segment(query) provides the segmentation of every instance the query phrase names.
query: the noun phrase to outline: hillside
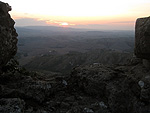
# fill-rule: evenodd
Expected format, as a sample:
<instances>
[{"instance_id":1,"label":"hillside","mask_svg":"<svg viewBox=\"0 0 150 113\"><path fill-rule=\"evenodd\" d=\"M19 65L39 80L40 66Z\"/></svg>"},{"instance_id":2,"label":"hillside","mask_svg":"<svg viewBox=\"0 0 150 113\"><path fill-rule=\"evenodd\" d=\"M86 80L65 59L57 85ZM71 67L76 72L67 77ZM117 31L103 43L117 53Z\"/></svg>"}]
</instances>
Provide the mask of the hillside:
<instances>
[{"instance_id":1,"label":"hillside","mask_svg":"<svg viewBox=\"0 0 150 113\"><path fill-rule=\"evenodd\" d=\"M28 53L29 56L35 56L43 54L50 54L49 51L54 51L58 54L65 54L69 52L70 51L85 52L90 51L96 49L110 49L118 51L131 52L133 52L134 42L133 37L125 38L126 37L113 38L88 38L88 37L83 39L82 35L76 38L76 37L65 36L65 35L63 36L59 36L39 37L21 38L19 39L18 48L18 53ZM94 35L92 36L94 37Z\"/></svg>"},{"instance_id":2,"label":"hillside","mask_svg":"<svg viewBox=\"0 0 150 113\"><path fill-rule=\"evenodd\" d=\"M48 26L25 26L23 27L16 27L17 33L19 34L19 38L26 37L42 37L46 36L44 37L55 36L53 35L58 36L63 35L72 37L73 36L77 37L82 35L84 38L91 37L91 38L98 37L122 37L120 36L126 37L130 37L134 35L134 31L126 30L122 31L124 30L114 30L114 31L112 30L108 31L110 30L105 30L101 31L88 29L80 29L65 27L64 29L64 27ZM95 35L94 36L94 37L91 36Z\"/></svg>"},{"instance_id":3,"label":"hillside","mask_svg":"<svg viewBox=\"0 0 150 113\"><path fill-rule=\"evenodd\" d=\"M109 64L116 64L121 63L121 64L125 63L128 58L132 56L133 52L134 44L134 38L133 31L91 31L83 29L63 28L59 27L47 26L39 26L35 27L33 26L29 26L27 27L17 27L17 29L19 36L18 47L17 58L22 66L29 68L27 69L36 70L42 70L58 72L69 72L72 68L77 66L78 65L83 65L96 63ZM113 56L115 57L110 57Z\"/></svg>"},{"instance_id":4,"label":"hillside","mask_svg":"<svg viewBox=\"0 0 150 113\"><path fill-rule=\"evenodd\" d=\"M28 63L24 65L24 67L31 70L42 71L48 71L64 73L69 73L73 68L81 65L98 64L110 65L115 64L125 64L129 61L128 60L132 58L132 53L130 53L124 52L126 53L120 52L109 50L101 49L99 50L95 50L84 53L77 52L73 52L73 51L68 53L64 55L48 55L38 56L34 58Z\"/></svg>"}]
</instances>

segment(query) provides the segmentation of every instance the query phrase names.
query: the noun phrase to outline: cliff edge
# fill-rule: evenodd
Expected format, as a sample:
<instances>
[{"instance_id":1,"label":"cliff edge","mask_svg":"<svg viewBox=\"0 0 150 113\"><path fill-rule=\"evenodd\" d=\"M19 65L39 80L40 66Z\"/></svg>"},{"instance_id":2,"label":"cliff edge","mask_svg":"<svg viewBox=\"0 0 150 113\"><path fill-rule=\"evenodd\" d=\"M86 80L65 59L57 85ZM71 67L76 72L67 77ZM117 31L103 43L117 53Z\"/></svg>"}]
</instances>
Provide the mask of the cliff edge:
<instances>
[{"instance_id":1,"label":"cliff edge","mask_svg":"<svg viewBox=\"0 0 150 113\"><path fill-rule=\"evenodd\" d=\"M0 71L4 65L6 65L9 60L16 54L17 50L17 35L16 31L14 27L15 22L14 21L10 16L8 12L11 11L11 7L6 3L0 2Z\"/></svg>"}]
</instances>

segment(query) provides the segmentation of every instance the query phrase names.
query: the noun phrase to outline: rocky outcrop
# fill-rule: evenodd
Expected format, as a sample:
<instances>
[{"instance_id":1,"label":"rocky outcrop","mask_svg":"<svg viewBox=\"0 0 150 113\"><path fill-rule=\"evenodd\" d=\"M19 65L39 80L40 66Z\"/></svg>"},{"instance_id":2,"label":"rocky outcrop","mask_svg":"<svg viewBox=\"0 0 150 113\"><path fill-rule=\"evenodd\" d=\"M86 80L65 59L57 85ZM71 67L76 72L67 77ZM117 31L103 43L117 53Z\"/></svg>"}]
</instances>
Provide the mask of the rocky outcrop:
<instances>
[{"instance_id":1,"label":"rocky outcrop","mask_svg":"<svg viewBox=\"0 0 150 113\"><path fill-rule=\"evenodd\" d=\"M150 98L149 94L150 92L149 83L150 83L149 79L146 80L145 78L150 78L149 76L145 76L144 70L142 70L142 66L143 65L131 66L108 67L98 64L100 65L92 65L83 67L79 67L75 69L72 73L72 77L71 82L74 86L74 90L78 91L82 91L86 94L91 96L94 98L96 98L98 103L103 103L103 105L99 109L95 109L92 105L94 103L89 103L91 104L90 109L91 107L93 111L97 113L107 113L108 111L111 113L148 113L150 105L149 98ZM143 77L139 74L142 74L143 72ZM105 110L107 111L103 112L101 112ZM141 70L138 71L138 69L141 69ZM135 77L132 74L134 73Z\"/></svg>"},{"instance_id":2,"label":"rocky outcrop","mask_svg":"<svg viewBox=\"0 0 150 113\"><path fill-rule=\"evenodd\" d=\"M5 99L7 98L4 98L0 99L0 112L3 113L23 113L24 111L25 104L24 101L18 98L13 98Z\"/></svg>"},{"instance_id":3,"label":"rocky outcrop","mask_svg":"<svg viewBox=\"0 0 150 113\"><path fill-rule=\"evenodd\" d=\"M11 7L6 3L4 3L0 1L0 71L2 67L3 66L16 54L17 50L17 44L16 46L17 42L17 35L16 31L14 27L15 22L14 21L10 16L8 12L11 11Z\"/></svg>"},{"instance_id":4,"label":"rocky outcrop","mask_svg":"<svg viewBox=\"0 0 150 113\"><path fill-rule=\"evenodd\" d=\"M135 32L135 55L140 58L145 59L146 59L150 60L150 46L149 48L150 42L150 17L145 17L147 18L141 18L137 19L136 23Z\"/></svg>"},{"instance_id":5,"label":"rocky outcrop","mask_svg":"<svg viewBox=\"0 0 150 113\"><path fill-rule=\"evenodd\" d=\"M135 51L134 51L136 56L139 58L143 59L143 63L146 68L150 69L150 46L149 48L150 42L150 17L144 17L146 18L141 18L137 19L135 29Z\"/></svg>"},{"instance_id":6,"label":"rocky outcrop","mask_svg":"<svg viewBox=\"0 0 150 113\"><path fill-rule=\"evenodd\" d=\"M111 66L107 67L101 64L96 64L84 66L81 66L74 68L69 76L50 75L48 76L44 74L40 74L33 72L23 71L14 70L13 73L9 71L1 74L0 79L0 111L7 112L13 111L19 113L23 112L26 113L34 113L38 112L45 113L119 113L149 113L150 109L150 95L149 97L150 91L150 80L149 71L143 67L142 63L139 63L135 65L117 66Z\"/></svg>"}]
</instances>

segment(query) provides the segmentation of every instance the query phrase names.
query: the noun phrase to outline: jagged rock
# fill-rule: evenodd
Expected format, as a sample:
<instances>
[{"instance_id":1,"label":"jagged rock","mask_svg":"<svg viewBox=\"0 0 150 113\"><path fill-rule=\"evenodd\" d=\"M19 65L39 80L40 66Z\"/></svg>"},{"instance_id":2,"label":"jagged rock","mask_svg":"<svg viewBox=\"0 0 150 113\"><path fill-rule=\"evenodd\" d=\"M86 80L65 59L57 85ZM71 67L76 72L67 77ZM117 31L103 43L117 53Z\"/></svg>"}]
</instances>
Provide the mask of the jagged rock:
<instances>
[{"instance_id":1,"label":"jagged rock","mask_svg":"<svg viewBox=\"0 0 150 113\"><path fill-rule=\"evenodd\" d=\"M139 81L142 81L143 82L142 85L140 92L140 100L142 101L138 101L135 105L135 112L140 113L149 113L150 111L150 76L148 75L144 77ZM144 82L144 86L143 84Z\"/></svg>"},{"instance_id":2,"label":"jagged rock","mask_svg":"<svg viewBox=\"0 0 150 113\"><path fill-rule=\"evenodd\" d=\"M141 18L137 19L136 23L135 32L135 55L139 58L146 59L150 60L150 46L149 48L150 42L150 17L145 17L147 18Z\"/></svg>"},{"instance_id":3,"label":"jagged rock","mask_svg":"<svg viewBox=\"0 0 150 113\"><path fill-rule=\"evenodd\" d=\"M10 98L6 99L2 98L1 100L0 98L0 112L3 113L23 113L24 111L25 106L25 102L22 100L18 98Z\"/></svg>"},{"instance_id":4,"label":"jagged rock","mask_svg":"<svg viewBox=\"0 0 150 113\"><path fill-rule=\"evenodd\" d=\"M17 39L16 37L18 36L14 27L15 22L14 21L10 16L8 12L12 9L11 8L7 3L4 3L0 1L0 72L2 67L3 66L16 54L17 50Z\"/></svg>"},{"instance_id":5,"label":"jagged rock","mask_svg":"<svg viewBox=\"0 0 150 113\"><path fill-rule=\"evenodd\" d=\"M150 69L150 60L145 59L141 60L143 61L143 65L148 69Z\"/></svg>"},{"instance_id":6,"label":"jagged rock","mask_svg":"<svg viewBox=\"0 0 150 113\"><path fill-rule=\"evenodd\" d=\"M68 101L73 102L75 100L74 96L70 96L72 97L68 97L64 99L64 101Z\"/></svg>"},{"instance_id":7,"label":"jagged rock","mask_svg":"<svg viewBox=\"0 0 150 113\"><path fill-rule=\"evenodd\" d=\"M84 108L83 112L86 113L94 113L94 111L92 109L88 108Z\"/></svg>"},{"instance_id":8,"label":"jagged rock","mask_svg":"<svg viewBox=\"0 0 150 113\"><path fill-rule=\"evenodd\" d=\"M141 97L142 101L144 101L150 103L150 76L147 76L142 79L142 80L144 84L142 88L141 86Z\"/></svg>"},{"instance_id":9,"label":"jagged rock","mask_svg":"<svg viewBox=\"0 0 150 113\"><path fill-rule=\"evenodd\" d=\"M90 95L94 98L98 98L101 102L105 103L105 107L100 109L106 109L107 112L107 107L108 105L111 112L112 113L119 113L117 112L124 113L133 113L132 109L134 104L132 104L136 101L136 97L140 95L140 88L138 85L138 81L130 76L127 75L120 70L116 69L112 69L111 67L107 67L102 65L89 65L91 66L80 67L76 68L72 73L72 80L71 82L74 86L74 88L78 88L88 95Z\"/></svg>"},{"instance_id":10,"label":"jagged rock","mask_svg":"<svg viewBox=\"0 0 150 113\"><path fill-rule=\"evenodd\" d=\"M3 92L0 95L0 96L9 97L18 98L16 97L30 99L34 101L36 101L40 103L50 94L51 94L51 90L53 90L51 85L50 83L46 81L42 81L38 79L34 80L34 78L30 76L25 76L21 75L18 73L17 73L14 75L10 74L10 75L7 74L1 75L1 79L0 81L2 84L4 84L0 87L0 92ZM6 89L6 86L3 86L3 85L6 85L9 84ZM4 83L2 82L1 81L5 81Z\"/></svg>"},{"instance_id":11,"label":"jagged rock","mask_svg":"<svg viewBox=\"0 0 150 113\"><path fill-rule=\"evenodd\" d=\"M73 107L69 110L65 113L83 113L83 111L81 107L77 106L76 106L74 107Z\"/></svg>"},{"instance_id":12,"label":"jagged rock","mask_svg":"<svg viewBox=\"0 0 150 113\"><path fill-rule=\"evenodd\" d=\"M23 86L19 88L23 88L22 89L20 92L23 94L24 94L25 97L28 98L32 99L40 103L43 101L44 101L44 100L46 97L47 96L51 93L51 85L48 83L43 81L43 82L36 80L38 81L33 81L35 80L31 81L27 81L19 85Z\"/></svg>"}]
</instances>

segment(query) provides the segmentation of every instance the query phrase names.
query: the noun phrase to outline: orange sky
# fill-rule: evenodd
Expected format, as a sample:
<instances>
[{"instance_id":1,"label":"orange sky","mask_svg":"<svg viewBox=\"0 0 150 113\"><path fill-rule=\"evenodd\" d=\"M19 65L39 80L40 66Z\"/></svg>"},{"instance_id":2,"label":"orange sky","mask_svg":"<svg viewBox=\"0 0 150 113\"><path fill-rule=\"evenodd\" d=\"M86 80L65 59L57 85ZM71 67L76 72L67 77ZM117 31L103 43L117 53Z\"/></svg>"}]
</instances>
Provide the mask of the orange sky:
<instances>
[{"instance_id":1,"label":"orange sky","mask_svg":"<svg viewBox=\"0 0 150 113\"><path fill-rule=\"evenodd\" d=\"M7 0L3 1L9 3L12 7L13 10L10 13L12 16L16 21L16 26L20 26L39 25L53 25L58 26L62 25L71 27L80 28L96 29L121 30L132 30L134 29L134 25L136 18L141 17L149 16L150 12L150 0Z\"/></svg>"}]
</instances>

